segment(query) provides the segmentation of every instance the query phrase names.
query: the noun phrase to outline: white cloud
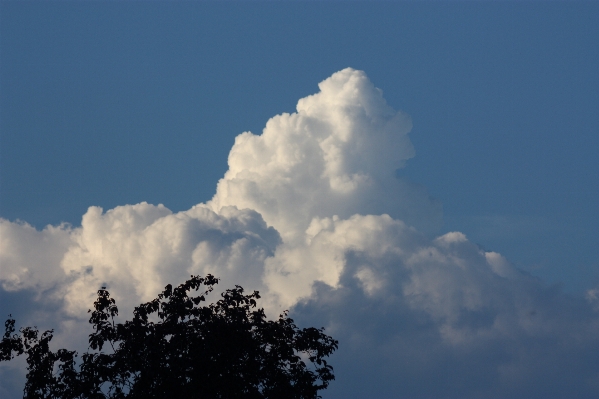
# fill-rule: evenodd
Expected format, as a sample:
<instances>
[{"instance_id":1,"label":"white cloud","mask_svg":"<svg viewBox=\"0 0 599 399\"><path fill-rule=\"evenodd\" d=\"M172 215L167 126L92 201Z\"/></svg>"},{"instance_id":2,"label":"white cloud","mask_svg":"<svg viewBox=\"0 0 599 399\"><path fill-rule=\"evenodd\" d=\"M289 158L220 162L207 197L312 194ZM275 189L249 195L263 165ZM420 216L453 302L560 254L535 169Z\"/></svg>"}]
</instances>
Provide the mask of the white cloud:
<instances>
[{"instance_id":1,"label":"white cloud","mask_svg":"<svg viewBox=\"0 0 599 399\"><path fill-rule=\"evenodd\" d=\"M268 228L258 213L251 210L239 210L233 207L225 207L217 214L203 206L197 206L187 211L174 214L164 207L143 203L135 205L120 206L105 213L99 207L91 207L83 217L81 228L73 230L73 244L62 259L61 266L66 274L81 276L67 287L67 309L74 314L80 314L92 303L96 288L105 284L128 310L138 302L152 299L168 282L182 282L192 274L203 274L212 273L228 281L241 281L255 288L262 288L261 281L262 269L266 258L273 255L275 248L280 241L278 234L272 227Z\"/></svg>"},{"instance_id":2,"label":"white cloud","mask_svg":"<svg viewBox=\"0 0 599 399\"><path fill-rule=\"evenodd\" d=\"M4 290L11 291L35 287L44 288L64 278L64 274L58 266L68 247L71 243L71 229L68 225L48 226L40 232L29 224L20 222L13 223L0 218L0 281Z\"/></svg>"},{"instance_id":3,"label":"white cloud","mask_svg":"<svg viewBox=\"0 0 599 399\"><path fill-rule=\"evenodd\" d=\"M321 92L298 101L297 113L278 115L269 120L261 136L246 132L238 136L229 156L229 169L218 184L216 196L207 204L216 211L225 204L257 210L269 225L274 226L287 241L301 237L314 217L331 217L335 214L344 219L354 214L378 214L387 213L421 229L432 231L441 226L441 205L431 200L424 191L396 178L394 172L415 154L408 135L412 125L409 115L392 110L385 102L381 91L375 88L363 72L347 68L319 84Z\"/></svg>"},{"instance_id":4,"label":"white cloud","mask_svg":"<svg viewBox=\"0 0 599 399\"><path fill-rule=\"evenodd\" d=\"M269 120L261 136L246 132L238 136L229 156L229 169L219 182L213 200L176 214L163 206L144 203L122 206L104 212L99 207L90 207L79 227L57 226L38 231L26 224L0 221L1 284L4 290L51 289L60 304L60 343L79 333L97 289L106 283L123 310L155 296L165 284L181 282L191 274L213 274L222 278L222 289L239 283L249 290L259 289L271 315L287 307L302 324L325 325L341 346L334 362L339 382L331 386L330 397L395 397L402 391L409 397L564 397L566 391L577 397L594 397L599 389L599 366L590 354L599 351L599 317L587 302L564 295L512 267L499 253L485 252L457 231L430 240L441 221L441 204L429 198L425 190L406 180L397 179L394 172L415 154L408 136L412 123L406 114L392 110L363 72L346 68L321 83L319 93L299 100L296 113L279 115ZM594 290L587 298L596 304Z\"/></svg>"}]
</instances>

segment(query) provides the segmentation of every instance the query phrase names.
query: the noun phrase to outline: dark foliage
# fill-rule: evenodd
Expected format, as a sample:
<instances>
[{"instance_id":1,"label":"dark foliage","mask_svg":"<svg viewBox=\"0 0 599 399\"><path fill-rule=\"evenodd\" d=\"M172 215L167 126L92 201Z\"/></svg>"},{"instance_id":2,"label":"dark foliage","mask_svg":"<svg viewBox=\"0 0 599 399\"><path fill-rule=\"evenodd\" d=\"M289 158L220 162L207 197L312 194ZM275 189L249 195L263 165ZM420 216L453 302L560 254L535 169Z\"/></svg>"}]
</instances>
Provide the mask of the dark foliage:
<instances>
[{"instance_id":1,"label":"dark foliage","mask_svg":"<svg viewBox=\"0 0 599 399\"><path fill-rule=\"evenodd\" d=\"M318 391L326 388L334 377L331 366L323 359L337 349L338 343L320 329L312 328L299 329L285 313L274 321L267 320L263 310L256 308L257 290L246 296L240 286L227 290L218 302L208 305L202 303L219 279L209 275L204 278L196 276L175 288L168 284L156 299L135 307L133 319L122 324L114 322L119 310L106 289L99 290L90 319L94 332L89 335L90 351L78 357L76 352L63 349L54 352L48 347L54 331L39 332L35 327L20 328L20 334L15 334L15 321L11 318L5 322L6 331L0 345L0 361L6 361L23 354L27 355L28 370L24 398L99 398L318 398ZM196 296L190 296L191 291L198 291L203 285L205 290Z\"/></svg>"}]
</instances>

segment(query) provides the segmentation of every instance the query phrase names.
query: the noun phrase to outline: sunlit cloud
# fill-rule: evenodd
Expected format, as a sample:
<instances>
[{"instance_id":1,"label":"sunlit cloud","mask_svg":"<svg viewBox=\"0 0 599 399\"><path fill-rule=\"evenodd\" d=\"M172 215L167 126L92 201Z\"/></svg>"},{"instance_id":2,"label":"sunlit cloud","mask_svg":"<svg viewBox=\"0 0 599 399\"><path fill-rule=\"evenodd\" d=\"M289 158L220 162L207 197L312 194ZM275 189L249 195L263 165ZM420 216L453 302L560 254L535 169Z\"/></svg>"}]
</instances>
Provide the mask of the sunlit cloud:
<instances>
[{"instance_id":1,"label":"sunlit cloud","mask_svg":"<svg viewBox=\"0 0 599 399\"><path fill-rule=\"evenodd\" d=\"M362 72L347 67L319 84L320 92L299 100L296 112L271 117L260 136L246 131L237 137L229 155L229 169L218 183L213 199L176 214L162 205L141 204L120 206L106 211L92 205L82 219L81 226L49 226L40 232L25 223L0 220L0 281L4 291L50 290L59 308L55 311L59 332L69 337L85 324L87 312L100 285L107 285L126 314L136 303L153 298L165 284L184 281L189 275L211 273L222 278L222 288L238 284L249 290L260 289L267 312L273 315L287 308L300 322L325 327L341 344L334 364L338 380L324 397L396 397L399 391L413 398L548 397L594 397L599 389L599 319L596 290L588 293L587 300L572 298L513 267L502 255L482 249L458 231L434 237L442 222L441 204L415 183L396 177L396 173L415 153L408 134L413 126L409 116L388 106L382 94Z\"/></svg>"}]
</instances>

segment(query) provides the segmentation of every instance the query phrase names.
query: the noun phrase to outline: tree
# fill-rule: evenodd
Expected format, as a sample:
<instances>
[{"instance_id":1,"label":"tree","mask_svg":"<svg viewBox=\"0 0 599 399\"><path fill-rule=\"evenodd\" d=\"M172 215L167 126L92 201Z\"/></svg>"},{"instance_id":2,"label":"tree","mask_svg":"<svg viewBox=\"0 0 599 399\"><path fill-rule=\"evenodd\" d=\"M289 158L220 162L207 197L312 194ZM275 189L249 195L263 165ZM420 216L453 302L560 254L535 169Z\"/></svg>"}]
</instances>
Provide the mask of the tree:
<instances>
[{"instance_id":1,"label":"tree","mask_svg":"<svg viewBox=\"0 0 599 399\"><path fill-rule=\"evenodd\" d=\"M326 388L334 377L332 367L324 360L338 348L338 342L324 333L324 329L309 328L299 329L285 312L275 321L267 320L263 309L257 307L258 291L246 295L240 286L225 291L216 303L204 304L206 297L218 282L218 278L208 275L204 277L194 276L174 289L170 284L153 300L135 307L133 319L122 324L114 322L119 310L104 286L99 290L90 319L94 331L89 336L89 350L79 358L76 351L61 349L55 352L48 349L54 330L40 334L36 327L20 328L20 334L15 334L15 321L10 315L5 324L6 331L0 345L0 361L6 361L23 354L27 355L28 371L23 398L91 398L282 398L319 398L318 391ZM203 285L205 290L192 297L190 291L198 291Z\"/></svg>"}]
</instances>

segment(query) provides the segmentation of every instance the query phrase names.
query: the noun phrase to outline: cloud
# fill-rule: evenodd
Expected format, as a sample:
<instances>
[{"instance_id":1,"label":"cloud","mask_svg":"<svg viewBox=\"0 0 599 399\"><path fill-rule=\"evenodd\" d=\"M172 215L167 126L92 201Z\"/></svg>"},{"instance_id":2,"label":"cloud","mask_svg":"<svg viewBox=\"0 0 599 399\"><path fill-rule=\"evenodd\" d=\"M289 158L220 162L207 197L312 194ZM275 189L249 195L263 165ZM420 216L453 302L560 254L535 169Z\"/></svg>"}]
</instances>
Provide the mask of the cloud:
<instances>
[{"instance_id":1,"label":"cloud","mask_svg":"<svg viewBox=\"0 0 599 399\"><path fill-rule=\"evenodd\" d=\"M450 233L432 240L387 217L357 216L331 226L326 242L347 242L343 269L336 289L327 284L317 284L312 296L295 307L300 322L322 324L346 347L332 363L339 365L339 380L331 389L332 397L371 397L375 386L376 397L392 398L398 395L417 398L495 398L528 397L535 398L596 397L599 372L597 362L599 327L597 315L582 300L568 297L555 288L546 288L537 280L513 268L499 254L484 252L460 233Z\"/></svg>"},{"instance_id":2,"label":"cloud","mask_svg":"<svg viewBox=\"0 0 599 399\"><path fill-rule=\"evenodd\" d=\"M274 254L275 248L280 242L279 234L271 227L267 227L258 213L248 209L241 210L230 206L222 208L218 214L203 206L197 206L190 210L174 214L162 205L155 206L145 203L134 205L121 206L103 213L101 208L91 207L83 217L81 228L72 232L73 244L62 259L61 266L66 275L79 276L66 287L67 308L73 315L80 314L93 302L95 290L89 288L107 284L127 310L140 301L152 299L170 281L181 282L191 275L212 273L228 281L240 281L261 289L261 270L266 259Z\"/></svg>"},{"instance_id":3,"label":"cloud","mask_svg":"<svg viewBox=\"0 0 599 399\"><path fill-rule=\"evenodd\" d=\"M363 72L347 68L320 83L318 93L298 101L297 113L277 115L268 121L262 134L241 133L229 154L229 169L219 182L213 200L176 214L163 206L144 203L120 206L105 212L100 207L90 207L78 227L62 225L38 231L26 224L1 220L0 280L4 293L41 292L55 304L46 308L47 320L55 319L60 344L79 334L97 289L106 284L125 315L136 303L153 298L165 284L183 281L191 274L212 273L222 278L222 289L239 283L249 290L259 289L270 315L287 308L302 325L324 325L341 343L333 361L338 379L324 397L502 398L511 397L595 397L599 391L599 318L595 291L590 291L587 299L570 297L520 271L498 253L484 251L457 231L434 238L441 223L441 207L421 186L397 178L394 172L415 154L408 136L412 124L408 115L393 110ZM22 319L30 321L34 299Z\"/></svg>"},{"instance_id":4,"label":"cloud","mask_svg":"<svg viewBox=\"0 0 599 399\"><path fill-rule=\"evenodd\" d=\"M13 223L0 218L0 263L2 267L0 273L0 282L3 289L7 291L15 291L34 287L42 288L61 280L66 276L58 266L67 249L71 243L71 229L68 225L48 226L42 231L38 231L28 223L18 222Z\"/></svg>"},{"instance_id":5,"label":"cloud","mask_svg":"<svg viewBox=\"0 0 599 399\"><path fill-rule=\"evenodd\" d=\"M401 111L395 111L387 105L380 90L374 87L363 72L347 68L319 84L320 92L299 100L296 113L278 115L269 120L262 134L258 136L246 131L237 137L229 156L229 169L218 184L216 196L207 204L216 211L225 205L254 209L260 213L268 224L274 226L286 240L300 239L314 217L330 217L336 215L344 219L354 214L389 214L423 230L435 232L441 225L441 204L430 199L425 191L395 177L395 171L415 154L407 134L412 128L410 117Z\"/></svg>"}]
</instances>

